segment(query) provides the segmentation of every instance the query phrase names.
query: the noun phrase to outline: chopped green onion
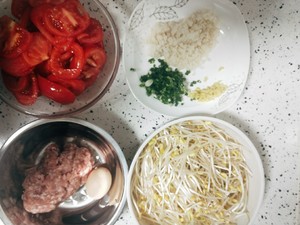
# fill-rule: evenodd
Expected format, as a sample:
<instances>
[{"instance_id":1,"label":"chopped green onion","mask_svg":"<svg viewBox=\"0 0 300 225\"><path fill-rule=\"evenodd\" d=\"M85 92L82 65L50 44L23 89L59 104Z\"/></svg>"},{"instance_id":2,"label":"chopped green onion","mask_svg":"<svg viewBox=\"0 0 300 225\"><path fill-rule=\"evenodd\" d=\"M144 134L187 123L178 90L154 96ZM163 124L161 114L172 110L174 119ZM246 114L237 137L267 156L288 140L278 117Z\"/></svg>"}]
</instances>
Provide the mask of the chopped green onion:
<instances>
[{"instance_id":1,"label":"chopped green onion","mask_svg":"<svg viewBox=\"0 0 300 225\"><path fill-rule=\"evenodd\" d=\"M163 59L158 59L158 65L155 64L156 60L152 58L147 61L152 64L153 64L148 73L140 77L140 87L145 87L147 96L153 96L163 103L177 106L181 102L183 101L183 95L187 95L187 85L185 75L189 74L189 71L184 74L177 69L171 68ZM151 79L151 84L149 83Z\"/></svg>"},{"instance_id":2,"label":"chopped green onion","mask_svg":"<svg viewBox=\"0 0 300 225\"><path fill-rule=\"evenodd\" d=\"M191 88L192 87L198 83L201 83L201 80L194 80L196 81L192 81L190 84Z\"/></svg>"},{"instance_id":3,"label":"chopped green onion","mask_svg":"<svg viewBox=\"0 0 300 225\"><path fill-rule=\"evenodd\" d=\"M151 58L147 61L152 64L155 63L155 59L153 58Z\"/></svg>"}]
</instances>

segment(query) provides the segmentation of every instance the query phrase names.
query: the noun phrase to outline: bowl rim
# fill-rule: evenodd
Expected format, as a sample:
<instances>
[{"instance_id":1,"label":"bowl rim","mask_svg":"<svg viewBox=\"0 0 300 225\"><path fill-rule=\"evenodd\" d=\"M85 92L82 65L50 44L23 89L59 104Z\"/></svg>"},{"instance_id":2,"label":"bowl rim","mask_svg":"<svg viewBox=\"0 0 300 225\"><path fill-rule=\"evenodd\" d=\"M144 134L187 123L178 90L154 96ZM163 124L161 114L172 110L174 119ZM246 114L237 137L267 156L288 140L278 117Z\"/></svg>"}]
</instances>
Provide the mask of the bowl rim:
<instances>
[{"instance_id":1,"label":"bowl rim","mask_svg":"<svg viewBox=\"0 0 300 225\"><path fill-rule=\"evenodd\" d=\"M115 139L105 130L99 126L93 124L85 120L79 118L73 117L68 118L46 119L37 119L30 122L26 124L20 128L11 135L9 137L0 148L0 161L6 151L6 150L12 142L16 138L25 133L29 130L36 127L48 124L55 123L71 123L85 127L86 127L94 131L101 136L111 144L117 155L120 162L120 166L122 170L123 174L124 182L124 189L122 192L122 196L117 208L114 214L111 218L107 225L113 225L119 218L124 208L127 201L126 191L126 187L128 174L128 165L124 154L121 148ZM1 205L0 206L0 218L4 224L10 225L14 225L10 221L5 214Z\"/></svg>"},{"instance_id":2,"label":"bowl rim","mask_svg":"<svg viewBox=\"0 0 300 225\"><path fill-rule=\"evenodd\" d=\"M135 222L140 225L142 225L138 220L135 214L135 212L131 198L130 190L130 186L134 168L139 157L141 153L150 140L157 134L164 129L172 125L176 124L180 122L191 120L204 120L220 124L224 126L228 129L238 134L238 138L243 140L251 149L251 153L254 157L258 164L259 177L258 178L260 182L259 187L260 185L260 192L256 201L258 205L254 208L251 219L250 217L248 225L252 225L256 217L263 202L264 197L265 185L265 177L264 179L265 174L262 162L259 154L256 148L248 136L235 126L228 122L211 116L193 115L192 116L188 116L176 118L169 121L162 125L149 135L142 143L136 152L134 157L131 162L130 167L128 172L126 193L127 197L127 203L129 210L130 214ZM256 151L252 151L253 148ZM257 176L257 174L254 175Z\"/></svg>"},{"instance_id":3,"label":"bowl rim","mask_svg":"<svg viewBox=\"0 0 300 225\"><path fill-rule=\"evenodd\" d=\"M78 108L71 107L71 109L60 112L60 111L48 113L46 112L40 113L36 113L35 110L30 110L26 109L26 106L20 105L16 105L12 103L8 100L0 95L0 99L13 109L21 113L39 118L57 118L61 117L70 116L84 111L88 109L97 103L107 92L111 86L116 77L119 70L121 58L121 47L120 40L117 27L115 22L113 18L105 6L100 1L94 0L95 4L100 8L107 19L111 27L114 34L113 37L115 45L115 53L114 58L115 64L110 78L107 84L101 93L94 97L91 101L84 105ZM72 104L69 105L72 106Z\"/></svg>"}]
</instances>

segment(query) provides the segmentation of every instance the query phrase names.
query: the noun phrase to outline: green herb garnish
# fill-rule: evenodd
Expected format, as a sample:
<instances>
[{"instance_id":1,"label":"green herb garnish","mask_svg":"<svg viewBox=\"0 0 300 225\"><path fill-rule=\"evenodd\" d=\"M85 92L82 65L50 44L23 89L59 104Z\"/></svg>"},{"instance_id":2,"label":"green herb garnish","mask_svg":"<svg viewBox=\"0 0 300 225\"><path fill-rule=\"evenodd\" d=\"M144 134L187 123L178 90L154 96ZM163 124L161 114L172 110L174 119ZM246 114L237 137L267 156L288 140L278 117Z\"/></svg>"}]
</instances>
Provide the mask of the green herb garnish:
<instances>
[{"instance_id":1,"label":"green herb garnish","mask_svg":"<svg viewBox=\"0 0 300 225\"><path fill-rule=\"evenodd\" d=\"M137 70L134 68L130 68L130 71L134 71L133 72Z\"/></svg>"},{"instance_id":2,"label":"green herb garnish","mask_svg":"<svg viewBox=\"0 0 300 225\"><path fill-rule=\"evenodd\" d=\"M158 65L155 64L156 60L152 58L147 61L153 65L149 71L146 75L142 75L140 78L140 82L141 82L140 86L145 88L148 96L152 95L163 103L165 104L169 104L177 106L183 99L183 95L187 95L187 90L186 79L183 75L187 75L191 72L187 72L184 74L177 69L178 68L172 69L163 59L158 59Z\"/></svg>"},{"instance_id":3,"label":"green herb garnish","mask_svg":"<svg viewBox=\"0 0 300 225\"><path fill-rule=\"evenodd\" d=\"M155 63L155 59L154 58L150 58L148 61L149 63L154 64Z\"/></svg>"},{"instance_id":4,"label":"green herb garnish","mask_svg":"<svg viewBox=\"0 0 300 225\"><path fill-rule=\"evenodd\" d=\"M190 84L191 88L192 87L198 83L201 83L201 80L194 80L196 81L192 81Z\"/></svg>"}]
</instances>

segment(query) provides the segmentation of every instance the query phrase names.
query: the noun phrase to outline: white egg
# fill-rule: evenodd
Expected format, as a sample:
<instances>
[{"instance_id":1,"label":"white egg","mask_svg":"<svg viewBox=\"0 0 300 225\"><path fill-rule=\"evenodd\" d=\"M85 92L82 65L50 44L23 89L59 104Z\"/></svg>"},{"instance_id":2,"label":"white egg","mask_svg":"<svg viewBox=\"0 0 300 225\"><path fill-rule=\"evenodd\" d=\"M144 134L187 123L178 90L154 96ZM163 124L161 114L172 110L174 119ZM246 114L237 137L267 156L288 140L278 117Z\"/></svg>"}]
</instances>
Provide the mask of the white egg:
<instances>
[{"instance_id":1,"label":"white egg","mask_svg":"<svg viewBox=\"0 0 300 225\"><path fill-rule=\"evenodd\" d=\"M94 199L101 199L109 190L111 186L112 182L112 177L110 172L107 168L103 167L101 167L94 169L89 175L87 181L85 185L86 189L87 195Z\"/></svg>"}]
</instances>

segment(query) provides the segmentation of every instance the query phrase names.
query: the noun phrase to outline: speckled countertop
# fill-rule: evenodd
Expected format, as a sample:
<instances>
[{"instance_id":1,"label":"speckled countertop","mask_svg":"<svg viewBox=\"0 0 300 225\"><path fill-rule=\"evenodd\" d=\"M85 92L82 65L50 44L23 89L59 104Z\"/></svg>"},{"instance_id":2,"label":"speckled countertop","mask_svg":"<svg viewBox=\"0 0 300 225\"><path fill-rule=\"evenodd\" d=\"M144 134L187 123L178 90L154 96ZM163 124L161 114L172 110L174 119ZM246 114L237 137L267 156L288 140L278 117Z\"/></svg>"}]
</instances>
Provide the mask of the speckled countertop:
<instances>
[{"instance_id":1,"label":"speckled countertop","mask_svg":"<svg viewBox=\"0 0 300 225\"><path fill-rule=\"evenodd\" d=\"M243 14L249 31L251 46L251 62L249 76L244 92L236 104L225 111L215 116L228 122L238 127L251 139L258 150L264 166L266 186L263 204L254 224L259 225L300 225L299 201L300 155L300 65L299 61L300 57L300 5L298 0L253 0L249 1L243 0L233 1ZM105 129L117 140L124 152L129 164L141 142L155 129L172 118L154 112L142 106L131 93L126 83L122 62L117 76L111 88L104 98L91 108L75 116L93 123ZM7 138L20 127L37 118L24 115L10 108L4 102L0 101L0 144L2 145ZM101 0L111 13L118 27L122 45L124 38L125 26L134 8L139 1L133 0L129 1L121 0ZM126 206L116 225L134 224Z\"/></svg>"}]
</instances>

